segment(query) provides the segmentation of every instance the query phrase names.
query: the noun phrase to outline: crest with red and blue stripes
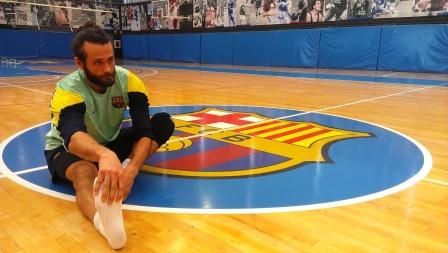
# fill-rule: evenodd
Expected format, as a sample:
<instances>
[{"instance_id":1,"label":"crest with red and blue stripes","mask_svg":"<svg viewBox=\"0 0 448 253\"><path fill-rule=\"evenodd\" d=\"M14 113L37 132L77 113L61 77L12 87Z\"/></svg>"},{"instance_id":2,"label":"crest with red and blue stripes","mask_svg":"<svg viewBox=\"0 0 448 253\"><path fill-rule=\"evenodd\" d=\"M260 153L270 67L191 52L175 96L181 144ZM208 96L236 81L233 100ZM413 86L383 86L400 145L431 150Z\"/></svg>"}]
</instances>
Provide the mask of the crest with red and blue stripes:
<instances>
[{"instance_id":1,"label":"crest with red and blue stripes","mask_svg":"<svg viewBox=\"0 0 448 253\"><path fill-rule=\"evenodd\" d=\"M206 108L199 111L185 114L177 114L172 116L176 126L176 132L169 142L145 162L144 171L170 175L187 176L216 177L251 176L257 174L270 173L299 165L306 162L323 162L327 160L322 152L323 147L339 140L351 138L369 137L370 134L339 129L310 122L292 121L271 118L257 114L211 108Z\"/></svg>"}]
</instances>

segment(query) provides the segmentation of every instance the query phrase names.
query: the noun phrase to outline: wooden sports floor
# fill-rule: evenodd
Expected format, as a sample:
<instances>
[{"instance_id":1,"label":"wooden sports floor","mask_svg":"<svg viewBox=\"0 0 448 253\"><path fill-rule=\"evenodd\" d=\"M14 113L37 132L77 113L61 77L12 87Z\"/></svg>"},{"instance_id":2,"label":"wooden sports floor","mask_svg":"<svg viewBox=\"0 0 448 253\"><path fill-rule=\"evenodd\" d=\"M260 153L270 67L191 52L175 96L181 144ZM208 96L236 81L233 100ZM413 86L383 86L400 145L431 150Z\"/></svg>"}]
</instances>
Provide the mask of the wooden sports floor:
<instances>
[{"instance_id":1,"label":"wooden sports floor","mask_svg":"<svg viewBox=\"0 0 448 253\"><path fill-rule=\"evenodd\" d=\"M149 91L152 106L205 104L212 105L241 105L286 108L304 111L316 111L365 121L383 126L410 136L427 148L432 155L433 163L431 171L425 178L409 188L385 197L356 204L316 210L255 214L177 214L124 210L124 216L128 239L127 245L121 252L195 253L254 252L264 253L329 252L405 252L448 253L448 87L444 85L420 85L367 82L314 78L281 77L277 76L229 73L149 67L127 67L142 78ZM34 252L113 252L91 223L81 215L73 202L45 195L31 190L10 180L7 176L0 174L0 253ZM55 82L64 76L42 75L32 76L0 77L0 142L22 130L50 120L48 108ZM445 80L448 85L448 75L407 73L319 70L319 73L431 79ZM58 66L36 66L35 69L70 73L75 66L62 65ZM313 73L317 70L293 69L274 69L284 71ZM245 68L259 70L263 68Z\"/></svg>"}]
</instances>

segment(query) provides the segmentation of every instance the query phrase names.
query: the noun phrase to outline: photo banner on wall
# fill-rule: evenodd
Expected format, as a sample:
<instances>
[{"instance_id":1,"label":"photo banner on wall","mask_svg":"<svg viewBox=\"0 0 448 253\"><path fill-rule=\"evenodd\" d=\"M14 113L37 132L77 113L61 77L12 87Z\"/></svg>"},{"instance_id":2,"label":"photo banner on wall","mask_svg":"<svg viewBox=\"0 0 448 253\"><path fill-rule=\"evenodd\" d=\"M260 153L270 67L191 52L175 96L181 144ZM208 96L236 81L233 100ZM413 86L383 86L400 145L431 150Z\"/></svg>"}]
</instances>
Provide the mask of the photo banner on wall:
<instances>
[{"instance_id":1,"label":"photo banner on wall","mask_svg":"<svg viewBox=\"0 0 448 253\"><path fill-rule=\"evenodd\" d=\"M168 26L165 18L164 18L167 14L167 1L154 1L153 4L153 12L152 10L153 16L152 15L153 23L152 21L153 26L153 30L157 30L168 29Z\"/></svg>"},{"instance_id":2,"label":"photo banner on wall","mask_svg":"<svg viewBox=\"0 0 448 253\"><path fill-rule=\"evenodd\" d=\"M55 9L54 7L48 6L37 5L36 7L32 9L37 11L37 16L39 25L42 26L47 27L51 27L56 26L56 22ZM42 0L36 0L36 3L41 4L50 5L54 5L54 1Z\"/></svg>"},{"instance_id":3,"label":"photo banner on wall","mask_svg":"<svg viewBox=\"0 0 448 253\"><path fill-rule=\"evenodd\" d=\"M114 5L110 3L79 0L32 0L32 2L20 2L16 3L0 2L0 25L21 26L32 26L48 28L58 28L69 27L74 30L87 22L95 23L104 29L113 30L138 31L183 29L194 28L208 28L248 26L273 25L354 20L433 16L448 16L448 0L163 0L149 1L125 5Z\"/></svg>"},{"instance_id":4,"label":"photo banner on wall","mask_svg":"<svg viewBox=\"0 0 448 253\"><path fill-rule=\"evenodd\" d=\"M348 19L352 20L361 19L369 19L373 18L373 15L371 9L371 2L368 0L357 0L355 1L350 1L349 6L348 13Z\"/></svg>"},{"instance_id":5,"label":"photo banner on wall","mask_svg":"<svg viewBox=\"0 0 448 253\"><path fill-rule=\"evenodd\" d=\"M138 31L174 29L180 29L182 15L180 15L179 10L182 9L182 4L188 4L188 1L169 1L163 0L161 1L155 1L138 4L125 5L120 7L122 26L122 30ZM189 19L192 20L193 12L192 1L190 1L189 15Z\"/></svg>"},{"instance_id":6,"label":"photo banner on wall","mask_svg":"<svg viewBox=\"0 0 448 253\"><path fill-rule=\"evenodd\" d=\"M15 9L16 5L13 3L1 3L0 1L0 24L15 25L16 25L16 18Z\"/></svg>"},{"instance_id":7,"label":"photo banner on wall","mask_svg":"<svg viewBox=\"0 0 448 253\"><path fill-rule=\"evenodd\" d=\"M33 14L31 11L30 5L26 4L17 4L15 7L16 21L16 25L22 25L31 26L32 24L32 18Z\"/></svg>"},{"instance_id":8,"label":"photo banner on wall","mask_svg":"<svg viewBox=\"0 0 448 253\"><path fill-rule=\"evenodd\" d=\"M104 10L104 12L96 12L96 24L102 28L104 29L113 30L119 30L119 10L115 8L111 8L106 4L97 4L96 7L97 10Z\"/></svg>"},{"instance_id":9,"label":"photo banner on wall","mask_svg":"<svg viewBox=\"0 0 448 253\"><path fill-rule=\"evenodd\" d=\"M228 12L229 10L229 5L224 5L228 3L222 0L193 0L193 27L199 27L210 28L228 26L232 23L232 17L234 22L236 16L234 15L230 18ZM227 14L224 14L226 10ZM232 10L234 8L230 8ZM226 24L225 19L227 22Z\"/></svg>"},{"instance_id":10,"label":"photo banner on wall","mask_svg":"<svg viewBox=\"0 0 448 253\"><path fill-rule=\"evenodd\" d=\"M84 1L78 0L72 0L72 6L77 8L71 10L71 16L69 13L69 17L70 23L73 28L77 28L83 25L87 22L96 23L96 13L97 12L91 11L95 9L95 7L94 3L82 2Z\"/></svg>"},{"instance_id":11,"label":"photo banner on wall","mask_svg":"<svg viewBox=\"0 0 448 253\"><path fill-rule=\"evenodd\" d=\"M23 26L34 26L40 29L41 26L45 28L50 27L56 28L65 27L77 28L83 25L87 22L97 23L101 27L105 29L120 30L118 6L113 6L109 4L104 4L79 0L66 1L56 0L33 0L33 2L7 3L0 2L0 25ZM105 10L103 12L96 10Z\"/></svg>"},{"instance_id":12,"label":"photo banner on wall","mask_svg":"<svg viewBox=\"0 0 448 253\"><path fill-rule=\"evenodd\" d=\"M337 21L346 20L347 18L348 0L325 0L324 5L323 11L324 13L324 21Z\"/></svg>"},{"instance_id":13,"label":"photo banner on wall","mask_svg":"<svg viewBox=\"0 0 448 253\"><path fill-rule=\"evenodd\" d=\"M133 4L131 5L121 6L122 22L122 29L124 30L137 31L141 31L148 30L148 16L149 18L147 7L148 9L147 4Z\"/></svg>"},{"instance_id":14,"label":"photo banner on wall","mask_svg":"<svg viewBox=\"0 0 448 253\"><path fill-rule=\"evenodd\" d=\"M55 20L57 25L69 25L70 23L70 19L68 10L70 9L66 8L61 8L55 7L54 10L55 16ZM59 1L55 1L55 4L56 6L71 7L71 2L65 1L66 2Z\"/></svg>"}]
</instances>

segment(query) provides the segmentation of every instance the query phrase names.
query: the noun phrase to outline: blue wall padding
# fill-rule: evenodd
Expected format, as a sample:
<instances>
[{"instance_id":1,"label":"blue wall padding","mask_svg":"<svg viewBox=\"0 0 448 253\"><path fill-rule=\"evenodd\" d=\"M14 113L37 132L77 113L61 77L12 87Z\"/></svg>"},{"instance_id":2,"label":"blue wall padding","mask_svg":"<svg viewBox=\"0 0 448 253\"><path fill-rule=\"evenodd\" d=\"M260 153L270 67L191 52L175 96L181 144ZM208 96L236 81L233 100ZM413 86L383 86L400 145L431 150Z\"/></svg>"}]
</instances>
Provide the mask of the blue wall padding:
<instances>
[{"instance_id":1,"label":"blue wall padding","mask_svg":"<svg viewBox=\"0 0 448 253\"><path fill-rule=\"evenodd\" d=\"M149 60L160 61L166 61L171 62L173 59L172 37L172 35L163 34L161 35L149 35L148 38L148 44Z\"/></svg>"},{"instance_id":2,"label":"blue wall padding","mask_svg":"<svg viewBox=\"0 0 448 253\"><path fill-rule=\"evenodd\" d=\"M448 25L427 25L401 26L383 27L378 64L378 70L407 71L448 73Z\"/></svg>"},{"instance_id":3,"label":"blue wall padding","mask_svg":"<svg viewBox=\"0 0 448 253\"><path fill-rule=\"evenodd\" d=\"M6 57L25 58L39 58L40 55L39 50L39 39L37 31L14 30L6 29L7 30L0 29L0 56Z\"/></svg>"},{"instance_id":4,"label":"blue wall padding","mask_svg":"<svg viewBox=\"0 0 448 253\"><path fill-rule=\"evenodd\" d=\"M258 66L326 68L339 69L355 69L424 72L448 73L448 24L434 24L432 25L412 25L313 29L295 29L279 31L234 32L191 34L166 34L132 35L126 34L122 36L122 46L125 59L135 59L171 62L175 61L190 62L199 62L209 64L220 64ZM26 30L0 29L0 56L20 58L72 58L70 44L73 33L42 32Z\"/></svg>"},{"instance_id":5,"label":"blue wall padding","mask_svg":"<svg viewBox=\"0 0 448 253\"><path fill-rule=\"evenodd\" d=\"M228 32L226 33L206 33L201 35L201 63L210 64L223 64L232 65L233 44L233 40L234 36L233 32Z\"/></svg>"},{"instance_id":6,"label":"blue wall padding","mask_svg":"<svg viewBox=\"0 0 448 253\"><path fill-rule=\"evenodd\" d=\"M304 30L295 30L275 31L271 32L272 36L271 49L271 61L270 59L271 66L282 67L294 67L315 68L317 67L318 57L320 31L316 29L308 29Z\"/></svg>"},{"instance_id":7,"label":"blue wall padding","mask_svg":"<svg viewBox=\"0 0 448 253\"><path fill-rule=\"evenodd\" d=\"M377 27L358 27L354 28L345 28L321 29L319 56L318 68L339 69L356 69L375 70L377 65L379 43L381 32L381 28Z\"/></svg>"},{"instance_id":8,"label":"blue wall padding","mask_svg":"<svg viewBox=\"0 0 448 253\"><path fill-rule=\"evenodd\" d=\"M142 35L128 35L124 34L126 35L122 35L122 44L123 56L125 59L140 60L148 60L148 41L146 36Z\"/></svg>"},{"instance_id":9,"label":"blue wall padding","mask_svg":"<svg viewBox=\"0 0 448 253\"><path fill-rule=\"evenodd\" d=\"M173 61L178 62L185 62L200 63L200 46L201 40L199 34L179 34L177 35L173 35Z\"/></svg>"},{"instance_id":10,"label":"blue wall padding","mask_svg":"<svg viewBox=\"0 0 448 253\"><path fill-rule=\"evenodd\" d=\"M39 32L39 38L40 56L43 58L69 58L73 56L71 48L71 44L74 34L65 32Z\"/></svg>"},{"instance_id":11,"label":"blue wall padding","mask_svg":"<svg viewBox=\"0 0 448 253\"><path fill-rule=\"evenodd\" d=\"M272 36L270 32L234 32L233 57L233 64L236 65L263 66L270 66L271 44L272 40L271 39Z\"/></svg>"}]
</instances>

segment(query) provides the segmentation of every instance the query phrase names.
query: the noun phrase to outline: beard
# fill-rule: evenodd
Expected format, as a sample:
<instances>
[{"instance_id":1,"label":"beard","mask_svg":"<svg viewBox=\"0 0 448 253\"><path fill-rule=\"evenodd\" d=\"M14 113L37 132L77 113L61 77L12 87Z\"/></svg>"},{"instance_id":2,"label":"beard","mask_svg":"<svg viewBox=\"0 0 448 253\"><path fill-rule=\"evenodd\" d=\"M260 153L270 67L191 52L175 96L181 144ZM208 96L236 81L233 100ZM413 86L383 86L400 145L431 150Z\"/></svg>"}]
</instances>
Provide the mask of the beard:
<instances>
[{"instance_id":1,"label":"beard","mask_svg":"<svg viewBox=\"0 0 448 253\"><path fill-rule=\"evenodd\" d=\"M92 83L105 89L111 86L115 83L115 68L114 68L112 73L110 74L106 74L99 76L93 74L89 71L87 67L85 67L84 70L85 75L88 80Z\"/></svg>"}]
</instances>

